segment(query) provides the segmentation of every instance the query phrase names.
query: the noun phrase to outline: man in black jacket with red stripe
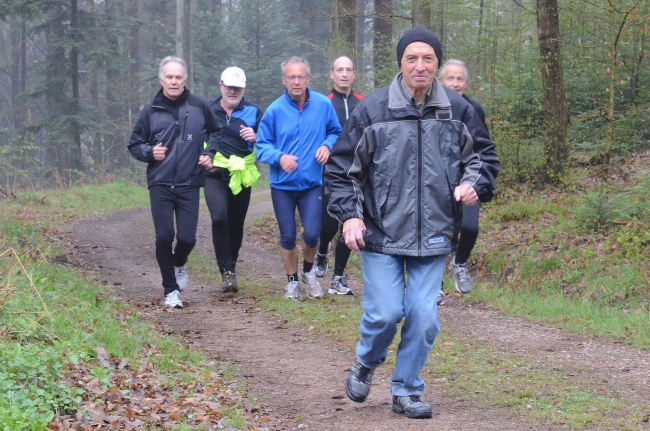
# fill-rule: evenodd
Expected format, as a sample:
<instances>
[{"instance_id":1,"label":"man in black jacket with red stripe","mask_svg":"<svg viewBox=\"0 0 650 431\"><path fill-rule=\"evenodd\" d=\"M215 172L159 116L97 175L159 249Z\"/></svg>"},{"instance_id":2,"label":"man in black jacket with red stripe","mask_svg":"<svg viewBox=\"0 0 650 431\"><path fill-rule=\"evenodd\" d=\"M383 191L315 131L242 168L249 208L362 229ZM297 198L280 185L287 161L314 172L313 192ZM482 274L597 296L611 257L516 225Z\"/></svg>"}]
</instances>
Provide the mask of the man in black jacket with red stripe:
<instances>
[{"instance_id":1,"label":"man in black jacket with red stripe","mask_svg":"<svg viewBox=\"0 0 650 431\"><path fill-rule=\"evenodd\" d=\"M351 59L343 55L333 61L330 70L330 77L333 82L333 89L327 95L333 105L341 126L344 126L352 111L363 96L351 89L355 78L354 64ZM340 223L326 212L329 195L323 187L323 212L321 224L320 245L316 258L316 275L321 278L326 274L328 267L328 254L329 246L339 229ZM352 291L348 288L344 275L344 271L350 256L351 250L340 240L335 247L335 265L331 283L328 294L353 295Z\"/></svg>"}]
</instances>

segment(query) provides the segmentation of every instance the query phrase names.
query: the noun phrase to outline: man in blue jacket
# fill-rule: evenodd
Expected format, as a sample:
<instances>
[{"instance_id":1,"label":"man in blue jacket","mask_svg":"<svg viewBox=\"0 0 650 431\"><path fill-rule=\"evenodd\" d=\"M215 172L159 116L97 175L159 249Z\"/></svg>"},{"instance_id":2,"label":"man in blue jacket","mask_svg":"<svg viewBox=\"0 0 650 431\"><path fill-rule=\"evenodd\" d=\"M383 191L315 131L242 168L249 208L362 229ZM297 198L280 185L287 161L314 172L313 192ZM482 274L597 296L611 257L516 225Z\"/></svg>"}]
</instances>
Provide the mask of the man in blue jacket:
<instances>
[{"instance_id":1,"label":"man in blue jacket","mask_svg":"<svg viewBox=\"0 0 650 431\"><path fill-rule=\"evenodd\" d=\"M310 80L310 70L308 62L304 58L292 56L281 65L282 76L285 92L269 106L261 120L257 136L258 161L270 164L270 181L273 205L280 232L281 257L287 274L288 283L285 287L285 298L295 300L300 299L300 282L306 283L306 295L313 299L322 297L323 293L314 271L314 259L318 248L322 209L321 201L323 165L327 162L331 150L341 130L334 108L326 97L308 88ZM300 281L298 275L298 254L296 244L296 230L295 211L297 206L304 230L303 237L303 259Z\"/></svg>"},{"instance_id":2,"label":"man in blue jacket","mask_svg":"<svg viewBox=\"0 0 650 431\"><path fill-rule=\"evenodd\" d=\"M204 185L206 169L212 168L212 159L219 148L222 128L213 111L205 100L190 93L186 87L187 69L184 60L170 56L161 60L159 67L159 81L161 88L152 103L143 108L135 125L128 144L129 151L136 159L148 163L147 178L156 237L156 256L161 272L166 307L184 308L179 293L188 286L186 263L189 255L195 245L199 211L199 188ZM177 233L174 229L174 215L176 219ZM176 235L176 247L171 248Z\"/></svg>"}]
</instances>

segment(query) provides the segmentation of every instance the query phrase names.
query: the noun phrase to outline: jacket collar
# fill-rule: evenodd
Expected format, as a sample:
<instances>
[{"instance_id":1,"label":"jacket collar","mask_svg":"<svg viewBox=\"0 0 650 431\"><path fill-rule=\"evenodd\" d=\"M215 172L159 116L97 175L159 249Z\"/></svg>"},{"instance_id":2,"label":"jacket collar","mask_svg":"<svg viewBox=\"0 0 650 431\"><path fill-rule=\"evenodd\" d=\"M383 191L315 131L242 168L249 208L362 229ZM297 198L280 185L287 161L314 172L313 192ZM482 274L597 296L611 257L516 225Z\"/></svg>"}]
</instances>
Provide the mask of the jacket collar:
<instances>
[{"instance_id":1,"label":"jacket collar","mask_svg":"<svg viewBox=\"0 0 650 431\"><path fill-rule=\"evenodd\" d=\"M297 106L297 102L289 96L288 91L285 87L284 95L290 103L291 103ZM310 98L310 90L308 86L306 89L306 97L305 102L303 106L306 105Z\"/></svg>"},{"instance_id":2,"label":"jacket collar","mask_svg":"<svg viewBox=\"0 0 650 431\"><path fill-rule=\"evenodd\" d=\"M233 110L234 113L234 111L238 111L244 109L245 104L245 100L243 96L239 103ZM215 106L218 107L216 108L225 112L224 108L221 106L220 102L223 97L223 96L216 98Z\"/></svg>"},{"instance_id":3,"label":"jacket collar","mask_svg":"<svg viewBox=\"0 0 650 431\"><path fill-rule=\"evenodd\" d=\"M388 109L392 110L394 114L399 117L413 115L420 116L419 110L405 96L401 87L402 72L399 72L394 78L389 87L388 92ZM434 78L431 94L425 106L425 110L432 108L447 108L451 106L449 99L442 85L437 78Z\"/></svg>"},{"instance_id":4,"label":"jacket collar","mask_svg":"<svg viewBox=\"0 0 650 431\"><path fill-rule=\"evenodd\" d=\"M336 95L341 98L349 98L354 92L353 88L352 90L351 88L349 95L347 95L343 93L338 91L333 87L331 91L332 94Z\"/></svg>"},{"instance_id":5,"label":"jacket collar","mask_svg":"<svg viewBox=\"0 0 650 431\"><path fill-rule=\"evenodd\" d=\"M178 104L179 105L185 102L189 96L190 92L186 87L183 92L178 98L173 101L174 104ZM153 104L159 106L164 106L164 102L162 89L161 87L153 100Z\"/></svg>"}]
</instances>

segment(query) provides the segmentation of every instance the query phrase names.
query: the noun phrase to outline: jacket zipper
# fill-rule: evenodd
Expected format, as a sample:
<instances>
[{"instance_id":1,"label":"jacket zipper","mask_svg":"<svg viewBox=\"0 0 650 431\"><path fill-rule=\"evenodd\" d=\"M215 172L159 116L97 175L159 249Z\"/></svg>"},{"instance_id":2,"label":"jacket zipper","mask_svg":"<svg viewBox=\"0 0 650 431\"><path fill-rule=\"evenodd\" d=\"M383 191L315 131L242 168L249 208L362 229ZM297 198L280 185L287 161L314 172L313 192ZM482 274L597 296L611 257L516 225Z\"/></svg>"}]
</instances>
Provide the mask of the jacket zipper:
<instances>
[{"instance_id":1,"label":"jacket zipper","mask_svg":"<svg viewBox=\"0 0 650 431\"><path fill-rule=\"evenodd\" d=\"M182 137L185 135L185 131L188 114L188 112L186 112L183 119L183 123L181 131L177 136L176 149L175 159L174 180L172 187L173 188L175 187L176 177L178 165L180 146L180 142L182 141ZM178 129L180 120L177 120L176 125Z\"/></svg>"},{"instance_id":2,"label":"jacket zipper","mask_svg":"<svg viewBox=\"0 0 650 431\"><path fill-rule=\"evenodd\" d=\"M422 121L420 117L418 120L418 160L417 169L418 173L417 178L417 220L418 256L421 256L422 250L422 169Z\"/></svg>"}]
</instances>

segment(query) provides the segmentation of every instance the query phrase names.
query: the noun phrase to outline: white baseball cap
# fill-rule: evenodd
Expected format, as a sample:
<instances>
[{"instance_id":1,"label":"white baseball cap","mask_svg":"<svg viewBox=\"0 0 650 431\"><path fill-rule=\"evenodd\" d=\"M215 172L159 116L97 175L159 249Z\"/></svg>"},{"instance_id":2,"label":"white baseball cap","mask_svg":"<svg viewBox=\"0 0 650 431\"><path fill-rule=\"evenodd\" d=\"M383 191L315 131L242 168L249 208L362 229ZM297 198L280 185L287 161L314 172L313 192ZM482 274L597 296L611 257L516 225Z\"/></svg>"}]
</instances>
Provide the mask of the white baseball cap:
<instances>
[{"instance_id":1,"label":"white baseball cap","mask_svg":"<svg viewBox=\"0 0 650 431\"><path fill-rule=\"evenodd\" d=\"M221 75L221 80L224 85L231 87L237 87L246 88L246 77L244 72L241 68L237 67L229 67L223 71Z\"/></svg>"}]
</instances>

